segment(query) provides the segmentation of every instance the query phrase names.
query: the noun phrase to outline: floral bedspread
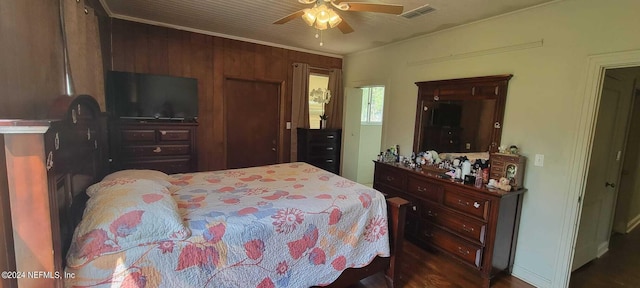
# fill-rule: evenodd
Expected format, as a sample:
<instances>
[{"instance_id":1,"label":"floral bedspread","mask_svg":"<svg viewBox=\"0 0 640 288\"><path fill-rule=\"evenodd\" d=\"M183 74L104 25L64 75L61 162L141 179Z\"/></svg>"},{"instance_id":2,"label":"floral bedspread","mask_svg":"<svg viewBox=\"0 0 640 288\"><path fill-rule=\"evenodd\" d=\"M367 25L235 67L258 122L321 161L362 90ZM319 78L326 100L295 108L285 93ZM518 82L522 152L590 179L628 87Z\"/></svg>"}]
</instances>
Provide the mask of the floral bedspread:
<instances>
[{"instance_id":1,"label":"floral bedspread","mask_svg":"<svg viewBox=\"0 0 640 288\"><path fill-rule=\"evenodd\" d=\"M66 271L75 274L75 278L66 279L65 286L70 287L303 287L328 284L337 278L345 268L365 266L377 256L389 257L386 204L382 194L372 189L304 163L287 163L275 165L231 170L170 175L171 191L185 224L191 231L191 237L184 240L168 240L149 243L115 253L103 255L78 267L67 267Z\"/></svg>"}]
</instances>

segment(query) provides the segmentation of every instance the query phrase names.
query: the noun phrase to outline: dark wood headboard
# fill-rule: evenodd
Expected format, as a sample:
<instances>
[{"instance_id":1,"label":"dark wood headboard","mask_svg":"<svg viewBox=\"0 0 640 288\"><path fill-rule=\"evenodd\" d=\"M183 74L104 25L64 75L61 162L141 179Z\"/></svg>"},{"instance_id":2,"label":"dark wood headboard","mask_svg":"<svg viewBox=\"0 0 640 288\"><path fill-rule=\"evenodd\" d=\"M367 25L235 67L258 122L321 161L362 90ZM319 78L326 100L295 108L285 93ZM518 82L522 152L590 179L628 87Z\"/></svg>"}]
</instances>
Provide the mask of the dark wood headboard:
<instances>
[{"instance_id":1,"label":"dark wood headboard","mask_svg":"<svg viewBox=\"0 0 640 288\"><path fill-rule=\"evenodd\" d=\"M15 253L17 271L39 271L57 273L63 277L64 262L74 230L81 218L87 198L84 192L87 187L101 179L108 170L106 115L100 111L98 103L90 95L80 95L73 97L63 96L56 100L51 108L49 117L54 120L0 120L0 134L4 134L6 160ZM63 279L38 278L18 279L18 287L62 287Z\"/></svg>"}]
</instances>

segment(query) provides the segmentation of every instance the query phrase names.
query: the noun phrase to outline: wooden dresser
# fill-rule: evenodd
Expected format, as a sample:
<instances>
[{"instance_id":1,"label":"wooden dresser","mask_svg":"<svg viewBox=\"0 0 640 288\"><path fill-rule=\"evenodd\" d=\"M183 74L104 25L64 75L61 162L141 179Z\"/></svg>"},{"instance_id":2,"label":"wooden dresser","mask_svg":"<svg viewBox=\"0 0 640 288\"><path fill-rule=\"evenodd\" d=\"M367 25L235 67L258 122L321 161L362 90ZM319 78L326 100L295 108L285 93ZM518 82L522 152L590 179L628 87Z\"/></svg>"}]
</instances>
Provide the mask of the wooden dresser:
<instances>
[{"instance_id":1,"label":"wooden dresser","mask_svg":"<svg viewBox=\"0 0 640 288\"><path fill-rule=\"evenodd\" d=\"M305 162L331 172L339 175L340 169L341 141L341 129L310 129L298 128L298 161Z\"/></svg>"},{"instance_id":2,"label":"wooden dresser","mask_svg":"<svg viewBox=\"0 0 640 288\"><path fill-rule=\"evenodd\" d=\"M196 134L197 123L167 122L143 122L113 121L110 130L110 154L112 162L112 170L135 169L149 169L158 170L169 174L195 172L197 168L197 157Z\"/></svg>"},{"instance_id":3,"label":"wooden dresser","mask_svg":"<svg viewBox=\"0 0 640 288\"><path fill-rule=\"evenodd\" d=\"M406 214L405 236L411 241L424 248L435 248L453 257L479 273L484 278L483 287L489 287L491 278L499 272L511 273L515 251L524 189L508 192L465 185L440 178L426 171L416 170L392 164L375 162L374 188L392 197L401 197L410 201L411 205Z\"/></svg>"}]
</instances>

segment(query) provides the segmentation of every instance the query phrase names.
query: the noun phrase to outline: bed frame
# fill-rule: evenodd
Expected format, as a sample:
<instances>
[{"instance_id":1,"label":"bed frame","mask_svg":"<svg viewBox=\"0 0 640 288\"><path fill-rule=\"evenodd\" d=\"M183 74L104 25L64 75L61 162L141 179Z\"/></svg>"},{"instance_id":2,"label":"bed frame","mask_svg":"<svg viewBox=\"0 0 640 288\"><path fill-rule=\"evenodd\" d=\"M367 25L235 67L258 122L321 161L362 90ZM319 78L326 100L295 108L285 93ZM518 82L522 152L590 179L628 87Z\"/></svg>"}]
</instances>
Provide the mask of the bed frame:
<instances>
[{"instance_id":1,"label":"bed frame","mask_svg":"<svg viewBox=\"0 0 640 288\"><path fill-rule=\"evenodd\" d=\"M0 134L4 135L5 152L10 200L14 245L16 260L16 272L45 272L40 278L24 277L16 280L19 287L62 287L64 275L65 259L74 230L81 218L87 199L84 189L103 178L109 170L106 114L101 112L98 103L89 94L72 97L62 96L51 106L49 118L58 120L0 120ZM392 257L377 257L369 265L362 268L345 270L329 287L346 287L384 270L388 287L396 287L399 277L398 268L402 253L405 213L409 202L400 198L387 199L391 250Z\"/></svg>"}]
</instances>

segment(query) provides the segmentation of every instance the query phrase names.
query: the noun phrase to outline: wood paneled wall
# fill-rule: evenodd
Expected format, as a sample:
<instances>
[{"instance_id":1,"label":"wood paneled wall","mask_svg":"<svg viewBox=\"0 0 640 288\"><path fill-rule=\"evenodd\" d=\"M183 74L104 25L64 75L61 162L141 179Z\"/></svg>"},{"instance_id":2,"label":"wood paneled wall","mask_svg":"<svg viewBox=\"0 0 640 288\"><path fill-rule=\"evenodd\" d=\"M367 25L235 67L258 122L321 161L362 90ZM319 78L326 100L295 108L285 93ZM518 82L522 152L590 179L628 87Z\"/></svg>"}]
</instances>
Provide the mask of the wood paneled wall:
<instances>
[{"instance_id":1,"label":"wood paneled wall","mask_svg":"<svg viewBox=\"0 0 640 288\"><path fill-rule=\"evenodd\" d=\"M291 108L291 94L292 64L296 62L307 63L314 67L325 68L342 68L342 59L273 47L161 27L114 19L112 23L112 70L131 72L160 74L184 77L198 78L199 99L198 158L199 170L216 170L226 168L226 158L224 141L225 129L223 111L224 78L230 78L276 82L284 82L286 88L285 103L285 119L290 122ZM290 146L289 139L290 131L281 126L285 141L283 149L289 152ZM284 162L290 161L287 152L285 157Z\"/></svg>"},{"instance_id":2,"label":"wood paneled wall","mask_svg":"<svg viewBox=\"0 0 640 288\"><path fill-rule=\"evenodd\" d=\"M60 36L58 5L58 1L24 0L1 0L0 5L0 72L0 118L34 118L46 115L48 105L63 92L63 60ZM2 232L0 239L0 271L10 271L15 270L15 256L13 250L13 240L9 202L8 185L4 157L5 153L3 148L0 152L0 197L0 228ZM13 279L0 279L0 288L17 287L17 282ZM1 138L0 143L5 144Z\"/></svg>"}]
</instances>

